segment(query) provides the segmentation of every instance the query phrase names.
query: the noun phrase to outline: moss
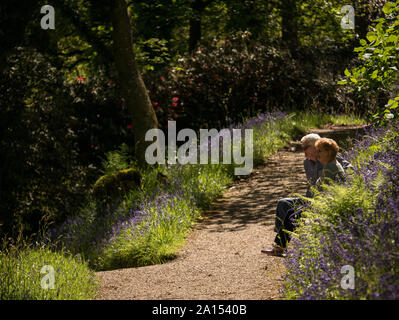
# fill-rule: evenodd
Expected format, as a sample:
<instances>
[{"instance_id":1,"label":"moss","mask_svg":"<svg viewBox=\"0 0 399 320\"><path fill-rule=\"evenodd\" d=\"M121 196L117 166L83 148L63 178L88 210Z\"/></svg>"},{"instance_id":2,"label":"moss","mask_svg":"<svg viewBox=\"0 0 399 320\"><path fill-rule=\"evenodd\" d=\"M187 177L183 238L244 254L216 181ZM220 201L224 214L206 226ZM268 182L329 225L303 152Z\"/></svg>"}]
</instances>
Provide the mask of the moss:
<instances>
[{"instance_id":1,"label":"moss","mask_svg":"<svg viewBox=\"0 0 399 320\"><path fill-rule=\"evenodd\" d=\"M157 181L160 183L164 184L168 184L169 182L169 177L165 174L161 172L157 172Z\"/></svg>"},{"instance_id":2,"label":"moss","mask_svg":"<svg viewBox=\"0 0 399 320\"><path fill-rule=\"evenodd\" d=\"M98 179L94 185L93 192L94 195L97 200L101 200L112 199L119 197L125 194L130 190L136 188L140 188L141 182L141 174L134 169L125 169L109 174L103 176Z\"/></svg>"}]
</instances>

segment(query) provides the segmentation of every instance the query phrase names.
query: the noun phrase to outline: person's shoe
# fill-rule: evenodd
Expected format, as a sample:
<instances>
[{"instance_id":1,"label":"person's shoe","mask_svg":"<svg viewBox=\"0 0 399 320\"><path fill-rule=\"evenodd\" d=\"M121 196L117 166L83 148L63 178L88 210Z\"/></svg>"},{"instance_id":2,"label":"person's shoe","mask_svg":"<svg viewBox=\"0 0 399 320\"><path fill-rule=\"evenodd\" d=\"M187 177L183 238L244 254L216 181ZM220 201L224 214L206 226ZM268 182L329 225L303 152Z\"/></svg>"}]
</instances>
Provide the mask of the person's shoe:
<instances>
[{"instance_id":1,"label":"person's shoe","mask_svg":"<svg viewBox=\"0 0 399 320\"><path fill-rule=\"evenodd\" d=\"M273 247L266 249L262 249L261 252L269 255L278 256L282 256L285 250L282 247L275 245Z\"/></svg>"}]
</instances>

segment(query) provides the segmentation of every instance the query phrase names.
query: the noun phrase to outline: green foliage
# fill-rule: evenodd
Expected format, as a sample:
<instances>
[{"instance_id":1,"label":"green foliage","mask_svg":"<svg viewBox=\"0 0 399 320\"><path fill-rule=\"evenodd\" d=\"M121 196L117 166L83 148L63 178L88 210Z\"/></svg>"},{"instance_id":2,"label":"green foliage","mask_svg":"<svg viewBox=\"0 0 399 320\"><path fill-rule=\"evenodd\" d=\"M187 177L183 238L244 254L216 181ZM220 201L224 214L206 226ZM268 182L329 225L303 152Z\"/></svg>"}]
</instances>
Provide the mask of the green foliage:
<instances>
[{"instance_id":1,"label":"green foliage","mask_svg":"<svg viewBox=\"0 0 399 320\"><path fill-rule=\"evenodd\" d=\"M139 0L132 2L130 7L133 17L132 23L135 29L134 37L140 41L146 41L149 39L160 39L163 41L168 41L173 39L172 34L174 29L179 28L187 22L189 11L189 2L180 0L174 1L169 1L155 0L153 1Z\"/></svg>"},{"instance_id":2,"label":"green foliage","mask_svg":"<svg viewBox=\"0 0 399 320\"><path fill-rule=\"evenodd\" d=\"M356 177L350 185L345 186L333 184L323 186L323 192L315 192L315 199L308 199L311 204L309 208L303 211L298 227L293 233L293 237L301 242L301 246L295 246L297 264L294 271L292 265L288 265L285 286L285 297L288 299L296 299L307 295L305 288L318 287L320 279L332 279L331 284L324 289L322 299L345 299L344 291L340 286L340 276L329 270L340 270L340 266L347 264L344 257L335 261L335 265L328 264L326 268L320 258L327 253L324 252L329 248L342 251L350 251L354 245L350 238L345 241L331 244L328 240L332 231L332 225L337 229L342 225L351 225L355 227L358 223L357 218L357 212L361 210L372 219L372 214L378 194L371 190L367 189L363 180ZM346 234L346 230L340 230L342 235ZM359 265L355 266L359 271ZM356 281L358 281L358 275L356 275ZM311 274L313 276L302 276Z\"/></svg>"},{"instance_id":3,"label":"green foliage","mask_svg":"<svg viewBox=\"0 0 399 320\"><path fill-rule=\"evenodd\" d=\"M102 253L97 268L104 269L110 269L128 267L133 267L163 263L175 257L176 253L183 243L188 232L199 215L199 210L185 199L171 198L166 204L158 205L152 204L148 209L150 213L146 216L137 224L133 224L129 227L122 229Z\"/></svg>"},{"instance_id":4,"label":"green foliage","mask_svg":"<svg viewBox=\"0 0 399 320\"><path fill-rule=\"evenodd\" d=\"M339 43L341 45L345 46L346 43L350 43L353 33L350 29L349 31L341 29L340 20L342 19L341 10L342 6L348 4L346 1L334 1L312 0L310 1L297 1L298 11L298 34L300 42L304 45L310 46L321 45L327 42ZM314 19L316 15L318 18Z\"/></svg>"},{"instance_id":5,"label":"green foliage","mask_svg":"<svg viewBox=\"0 0 399 320\"><path fill-rule=\"evenodd\" d=\"M377 19L371 31L367 33L366 39L360 39L360 46L353 50L359 54L360 65L351 71L345 70L346 79L339 81L339 84L347 84L355 88L359 95L370 95L376 98L378 102L378 106L377 110L370 110L370 120L374 121L381 124L397 115L398 102L399 100L397 83L399 79L398 65L399 57L397 48L399 39L399 1L394 2L388 2L384 5L383 10L385 17Z\"/></svg>"},{"instance_id":6,"label":"green foliage","mask_svg":"<svg viewBox=\"0 0 399 320\"><path fill-rule=\"evenodd\" d=\"M323 185L323 191L315 191L315 197L309 200L309 207L302 212L298 227L295 231L287 261L287 272L285 286L285 296L289 299L382 299L396 297L396 286L391 285L396 282L398 272L394 266L398 250L396 237L397 213L397 193L396 189L397 169L398 129L392 126L385 130L379 129L364 136L348 153L354 169L345 185ZM351 265L355 271L355 288L347 291L341 287L341 267L345 265Z\"/></svg>"},{"instance_id":7,"label":"green foliage","mask_svg":"<svg viewBox=\"0 0 399 320\"><path fill-rule=\"evenodd\" d=\"M311 108L315 111L322 109L327 105L337 112L344 111L351 111L344 93L335 91L337 86L331 78L326 76L327 69L321 65L316 68L314 62L318 56L324 53L328 54L328 50L298 50L299 59L294 59L285 48L265 42L250 42L248 32L238 32L226 40L219 40L215 38L207 47L201 47L194 56L184 57L173 67L162 70L147 72L144 76L161 128L166 128L168 119L178 120L178 125L182 128L190 128L197 129L204 126L220 128L253 116L261 112L269 111L276 106L283 110L304 110ZM319 73L323 74L323 78L314 75L317 68ZM337 56L341 55L346 56L344 52L333 52ZM329 62L337 68L337 64L343 62ZM212 113L208 112L211 105Z\"/></svg>"},{"instance_id":8,"label":"green foliage","mask_svg":"<svg viewBox=\"0 0 399 320\"><path fill-rule=\"evenodd\" d=\"M54 220L63 219L66 210L70 212L76 210L76 205L84 199L84 189L91 176L91 170L86 168L80 163L78 150L76 142L77 133L67 126L73 122L73 114L68 103L68 95L62 84L62 78L45 58L33 50L20 48L9 57L9 66L3 71L0 78L1 122L1 135L0 150L2 167L1 176L1 191L0 212L5 224L5 232L12 232L12 228L17 225L30 233L36 232L43 217Z\"/></svg>"},{"instance_id":9,"label":"green foliage","mask_svg":"<svg viewBox=\"0 0 399 320\"><path fill-rule=\"evenodd\" d=\"M376 154L383 154L389 150L392 146L393 141L398 137L399 133L397 130L387 129L385 134L377 139L370 136L364 136L364 138L369 138L373 142L366 148L361 148L351 162L354 167L360 170L362 166L370 160L374 158Z\"/></svg>"},{"instance_id":10,"label":"green foliage","mask_svg":"<svg viewBox=\"0 0 399 320\"><path fill-rule=\"evenodd\" d=\"M135 54L137 62L140 66L143 72L150 71L161 68L169 64L171 59L167 45L167 41L155 38L153 38L146 40L142 40L136 41L134 48L135 48Z\"/></svg>"},{"instance_id":11,"label":"green foliage","mask_svg":"<svg viewBox=\"0 0 399 320\"><path fill-rule=\"evenodd\" d=\"M132 151L126 143L122 143L118 150L110 151L105 154L105 158L102 162L102 171L104 175L111 174L120 170L124 170L130 167L134 166L134 162L132 158Z\"/></svg>"},{"instance_id":12,"label":"green foliage","mask_svg":"<svg viewBox=\"0 0 399 320\"><path fill-rule=\"evenodd\" d=\"M133 141L133 135L127 113L121 105L114 82L106 78L100 70L91 78L76 78L71 82L66 82L63 73L58 71L49 55L44 55L32 49L18 48L9 55L7 67L1 71L0 84L0 131L1 137L0 148L1 168L0 219L4 224L0 232L12 234L13 229L19 230L21 226L29 234L37 232L42 221L59 223L77 212L100 173L99 168L102 156L124 141ZM113 170L112 166L105 170Z\"/></svg>"},{"instance_id":13,"label":"green foliage","mask_svg":"<svg viewBox=\"0 0 399 320\"><path fill-rule=\"evenodd\" d=\"M31 248L27 247L23 249L14 249L0 251L0 300L85 300L94 298L98 286L98 282L93 271L88 268L87 263L83 262L79 257L73 257L69 254L61 252L53 252L47 248ZM51 266L54 270L54 289L43 289L41 285L44 276L48 275L51 271L47 270L43 273L40 272L44 266Z\"/></svg>"},{"instance_id":14,"label":"green foliage","mask_svg":"<svg viewBox=\"0 0 399 320\"><path fill-rule=\"evenodd\" d=\"M239 0L217 1L150 1L142 1L134 1L131 7L133 14L133 21L135 28L135 35L140 41L155 38L168 41L168 48L173 55L183 55L188 50L190 20L201 15L201 46L207 46L216 37L225 40L231 38L231 34L246 30L252 39L256 41L268 40L273 42L280 41L282 28L282 7L283 1L266 2L261 0L251 0L243 1ZM310 47L323 46L328 41L335 44L344 45L351 42L354 33L343 31L340 25L340 9L346 2L342 0L329 1L315 0L292 1L290 8L295 6L295 18L296 22L295 28L301 45ZM205 7L202 11L197 8Z\"/></svg>"}]
</instances>

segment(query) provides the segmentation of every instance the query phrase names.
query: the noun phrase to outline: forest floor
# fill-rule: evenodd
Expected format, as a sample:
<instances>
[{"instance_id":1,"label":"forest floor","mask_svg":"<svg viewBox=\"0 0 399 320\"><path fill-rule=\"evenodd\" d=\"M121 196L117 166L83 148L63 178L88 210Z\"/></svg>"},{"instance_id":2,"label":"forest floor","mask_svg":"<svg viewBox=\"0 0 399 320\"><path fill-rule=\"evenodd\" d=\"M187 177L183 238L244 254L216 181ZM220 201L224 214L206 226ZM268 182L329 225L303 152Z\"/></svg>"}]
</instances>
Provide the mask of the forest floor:
<instances>
[{"instance_id":1,"label":"forest floor","mask_svg":"<svg viewBox=\"0 0 399 320\"><path fill-rule=\"evenodd\" d=\"M164 264L99 272L96 273L101 282L97 299L172 300L255 300L282 299L282 278L285 272L284 257L267 256L261 253L261 249L270 246L273 242L275 235L273 230L277 201L281 198L292 196L296 193L305 194L307 185L303 164L304 158L299 141L292 141L289 145L270 157L265 165L254 168L252 174L238 181L213 203L212 209L203 212L202 217L195 226L175 259ZM340 126L336 125L310 131L336 140L341 147L347 146L347 137L355 134L361 126Z\"/></svg>"}]
</instances>

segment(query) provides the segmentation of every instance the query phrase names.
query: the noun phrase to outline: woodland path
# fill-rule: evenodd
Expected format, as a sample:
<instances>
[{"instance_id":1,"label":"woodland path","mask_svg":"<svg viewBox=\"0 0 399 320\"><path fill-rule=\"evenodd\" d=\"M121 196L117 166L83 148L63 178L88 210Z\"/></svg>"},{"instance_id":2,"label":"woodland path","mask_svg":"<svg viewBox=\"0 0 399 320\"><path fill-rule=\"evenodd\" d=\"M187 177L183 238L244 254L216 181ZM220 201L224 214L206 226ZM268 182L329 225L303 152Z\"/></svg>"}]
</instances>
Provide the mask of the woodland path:
<instances>
[{"instance_id":1,"label":"woodland path","mask_svg":"<svg viewBox=\"0 0 399 320\"><path fill-rule=\"evenodd\" d=\"M307 184L303 167L303 155L299 141L292 141L289 145L269 158L266 164L254 169L251 175L237 182L212 204L212 209L204 212L201 218L190 233L184 245L175 259L165 264L100 272L96 273L101 281L99 293L96 299L173 300L250 300L281 299L282 277L285 270L282 257L267 256L261 253L261 249L271 245L275 235L273 231L276 205L280 198L291 196L296 193L305 194ZM342 148L346 146L346 137L353 135L361 126L332 126L310 131L336 140Z\"/></svg>"}]
</instances>

